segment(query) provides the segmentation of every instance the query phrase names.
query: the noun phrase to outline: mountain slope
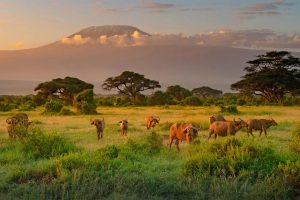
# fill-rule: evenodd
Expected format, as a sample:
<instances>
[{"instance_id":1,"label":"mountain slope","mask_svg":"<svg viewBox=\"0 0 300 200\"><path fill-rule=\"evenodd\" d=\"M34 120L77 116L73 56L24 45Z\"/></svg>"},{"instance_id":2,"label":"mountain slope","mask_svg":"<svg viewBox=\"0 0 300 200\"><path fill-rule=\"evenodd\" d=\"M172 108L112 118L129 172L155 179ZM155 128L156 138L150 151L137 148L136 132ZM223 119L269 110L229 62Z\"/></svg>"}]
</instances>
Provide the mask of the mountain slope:
<instances>
[{"instance_id":1,"label":"mountain slope","mask_svg":"<svg viewBox=\"0 0 300 200\"><path fill-rule=\"evenodd\" d=\"M56 42L52 44L33 49L13 51L0 51L0 80L16 80L45 81L60 77L70 76L77 77L86 81L96 83L95 88L97 92L102 92L100 86L105 79L111 76L119 75L122 71L127 70L133 71L144 74L146 77L157 80L164 86L179 84L190 89L201 86L209 86L227 91L230 90L230 84L237 81L244 74L243 69L246 65L246 62L252 59L257 55L264 53L264 51L242 49L226 47L214 47L195 45L150 45L118 47L90 43L81 45L65 45L60 42ZM142 34L147 35L147 33L143 32L136 28L127 26L123 27L119 26L104 26L96 28L91 27L78 32L86 37L93 37L98 38L99 34L113 35L127 32L130 34L137 30ZM0 88L0 94L4 94L1 90L4 86ZM9 84L3 82L1 84Z\"/></svg>"}]
</instances>

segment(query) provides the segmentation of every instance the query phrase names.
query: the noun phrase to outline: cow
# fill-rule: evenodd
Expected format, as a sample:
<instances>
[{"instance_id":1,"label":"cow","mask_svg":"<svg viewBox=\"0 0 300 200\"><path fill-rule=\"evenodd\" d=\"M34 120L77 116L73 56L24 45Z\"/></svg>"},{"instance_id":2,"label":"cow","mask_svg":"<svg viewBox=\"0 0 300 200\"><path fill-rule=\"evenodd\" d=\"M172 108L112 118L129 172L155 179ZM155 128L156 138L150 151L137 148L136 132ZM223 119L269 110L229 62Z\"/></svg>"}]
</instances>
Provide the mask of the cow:
<instances>
[{"instance_id":1,"label":"cow","mask_svg":"<svg viewBox=\"0 0 300 200\"><path fill-rule=\"evenodd\" d=\"M199 129L194 126L190 123L174 123L170 128L170 141L169 145L170 151L174 139L175 139L175 143L178 153L180 150L179 145L179 141L187 141L188 143L192 141L193 139L197 137Z\"/></svg>"},{"instance_id":2,"label":"cow","mask_svg":"<svg viewBox=\"0 0 300 200\"><path fill-rule=\"evenodd\" d=\"M214 115L209 117L210 124L211 124L216 121L226 121L226 119L221 115Z\"/></svg>"},{"instance_id":3,"label":"cow","mask_svg":"<svg viewBox=\"0 0 300 200\"><path fill-rule=\"evenodd\" d=\"M121 131L121 135L123 136L127 136L128 126L128 121L126 120L121 120L120 122L119 120Z\"/></svg>"},{"instance_id":4,"label":"cow","mask_svg":"<svg viewBox=\"0 0 300 200\"><path fill-rule=\"evenodd\" d=\"M28 116L26 113L17 113L17 114L13 116L6 119L7 129L9 137L9 138L13 139L17 137L16 136L24 131L27 132L27 130L30 124Z\"/></svg>"},{"instance_id":5,"label":"cow","mask_svg":"<svg viewBox=\"0 0 300 200\"><path fill-rule=\"evenodd\" d=\"M95 125L96 127L97 134L98 138L98 142L101 138L102 140L103 134L103 132L105 127L105 123L104 118L102 120L96 119L95 119L91 121L91 125Z\"/></svg>"},{"instance_id":6,"label":"cow","mask_svg":"<svg viewBox=\"0 0 300 200\"><path fill-rule=\"evenodd\" d=\"M210 138L213 134L215 139L216 139L218 135L222 137L233 135L235 135L237 131L239 131L241 128L246 127L248 126L246 122L244 120L240 119L239 121L235 121L235 119L232 121L216 121L211 124L209 128L209 134L208 139L210 139Z\"/></svg>"},{"instance_id":7,"label":"cow","mask_svg":"<svg viewBox=\"0 0 300 200\"><path fill-rule=\"evenodd\" d=\"M247 120L248 127L247 134L249 138L249 133L254 137L253 133L251 132L254 130L259 130L260 132L259 136L261 136L262 132L264 132L266 138L267 136L267 129L272 126L276 126L277 124L275 120L273 119L251 119Z\"/></svg>"},{"instance_id":8,"label":"cow","mask_svg":"<svg viewBox=\"0 0 300 200\"><path fill-rule=\"evenodd\" d=\"M16 128L18 120L16 117L10 117L6 119L7 128L8 134L10 139L12 139L16 138L17 133L15 132L17 131Z\"/></svg>"},{"instance_id":9,"label":"cow","mask_svg":"<svg viewBox=\"0 0 300 200\"><path fill-rule=\"evenodd\" d=\"M154 128L156 124L158 124L160 120L160 118L158 117L149 116L145 118L145 122L148 130L151 128Z\"/></svg>"}]
</instances>

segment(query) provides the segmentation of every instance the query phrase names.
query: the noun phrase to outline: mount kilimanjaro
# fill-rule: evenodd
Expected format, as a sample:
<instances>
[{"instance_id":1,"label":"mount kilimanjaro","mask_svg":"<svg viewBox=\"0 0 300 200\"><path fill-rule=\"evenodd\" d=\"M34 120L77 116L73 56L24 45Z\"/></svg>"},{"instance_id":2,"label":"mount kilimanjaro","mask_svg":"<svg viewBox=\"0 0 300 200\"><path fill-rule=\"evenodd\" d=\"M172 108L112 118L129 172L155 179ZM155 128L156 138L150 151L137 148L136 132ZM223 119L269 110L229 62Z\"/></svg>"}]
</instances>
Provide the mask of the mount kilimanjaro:
<instances>
[{"instance_id":1,"label":"mount kilimanjaro","mask_svg":"<svg viewBox=\"0 0 300 200\"><path fill-rule=\"evenodd\" d=\"M194 44L165 43L160 40L153 42L152 35L132 26L94 26L86 28L63 39L41 47L30 49L7 51L0 51L0 66L1 70L0 79L0 94L24 94L33 93L34 84L40 82L48 81L54 78L69 76L77 77L85 81L95 83L95 90L102 93L100 86L103 81L108 77L115 76L126 70L132 71L144 74L146 77L157 80L164 86L179 84L190 89L201 86L209 86L227 91L230 89L230 84L238 80L243 74L243 70L246 62L254 58L254 56L263 53L262 51L216 46L206 46ZM31 84L26 88L26 81ZM20 80L13 82L11 80Z\"/></svg>"}]
</instances>

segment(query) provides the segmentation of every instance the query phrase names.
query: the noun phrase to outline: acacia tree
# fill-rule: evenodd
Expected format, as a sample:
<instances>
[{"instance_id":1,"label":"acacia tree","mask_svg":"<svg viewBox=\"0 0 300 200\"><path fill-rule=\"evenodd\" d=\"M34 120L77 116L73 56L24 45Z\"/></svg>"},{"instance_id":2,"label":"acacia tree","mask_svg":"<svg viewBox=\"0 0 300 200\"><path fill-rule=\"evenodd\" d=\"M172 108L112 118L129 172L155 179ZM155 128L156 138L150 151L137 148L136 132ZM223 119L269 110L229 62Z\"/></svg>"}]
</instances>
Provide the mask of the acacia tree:
<instances>
[{"instance_id":1,"label":"acacia tree","mask_svg":"<svg viewBox=\"0 0 300 200\"><path fill-rule=\"evenodd\" d=\"M300 72L298 68L300 67L300 62L299 58L293 57L289 52L283 51L272 51L265 54L257 56L257 59L246 62L250 65L245 68L246 74L241 78L243 79L231 85L231 89L240 91L241 93L258 95L263 97L265 100L270 101L282 102L285 94L289 93L292 95L299 94L300 90Z\"/></svg>"},{"instance_id":2,"label":"acacia tree","mask_svg":"<svg viewBox=\"0 0 300 200\"><path fill-rule=\"evenodd\" d=\"M180 101L186 98L187 97L192 95L192 94L189 90L178 85L173 85L175 86L169 86L166 91L166 93L174 99L178 101Z\"/></svg>"},{"instance_id":3,"label":"acacia tree","mask_svg":"<svg viewBox=\"0 0 300 200\"><path fill-rule=\"evenodd\" d=\"M158 81L148 79L144 77L144 75L137 73L129 71L124 71L121 75L114 77L107 78L102 85L102 88L109 91L113 89L117 89L119 93L129 97L135 102L140 93L144 91L161 87Z\"/></svg>"},{"instance_id":4,"label":"acacia tree","mask_svg":"<svg viewBox=\"0 0 300 200\"><path fill-rule=\"evenodd\" d=\"M223 92L220 90L215 89L205 86L197 88L196 88L191 91L194 96L202 97L203 98L212 97L216 97L221 96Z\"/></svg>"},{"instance_id":5,"label":"acacia tree","mask_svg":"<svg viewBox=\"0 0 300 200\"><path fill-rule=\"evenodd\" d=\"M51 80L51 81L40 83L34 90L38 92L38 95L42 96L45 99L52 98L54 97L59 98L65 101L70 104L74 103L73 102L74 96L80 92L87 89L93 89L94 86L79 79L71 77L66 77L63 79L59 78Z\"/></svg>"}]
</instances>

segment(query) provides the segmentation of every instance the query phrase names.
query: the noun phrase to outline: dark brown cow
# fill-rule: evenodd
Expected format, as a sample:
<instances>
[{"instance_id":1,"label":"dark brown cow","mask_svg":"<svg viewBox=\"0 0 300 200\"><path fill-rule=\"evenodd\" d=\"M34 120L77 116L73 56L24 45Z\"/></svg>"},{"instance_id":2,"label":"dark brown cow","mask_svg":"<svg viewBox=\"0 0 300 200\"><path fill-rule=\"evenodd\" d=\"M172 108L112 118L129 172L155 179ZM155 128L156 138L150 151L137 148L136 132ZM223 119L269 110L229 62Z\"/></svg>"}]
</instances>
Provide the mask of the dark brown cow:
<instances>
[{"instance_id":1,"label":"dark brown cow","mask_svg":"<svg viewBox=\"0 0 300 200\"><path fill-rule=\"evenodd\" d=\"M273 119L249 119L247 122L248 126L248 130L247 133L249 137L249 133L254 137L253 133L251 132L254 130L259 130L260 132L259 136L261 136L261 135L263 131L265 135L267 138L267 129L272 126L276 126L277 124L275 120Z\"/></svg>"}]
</instances>

